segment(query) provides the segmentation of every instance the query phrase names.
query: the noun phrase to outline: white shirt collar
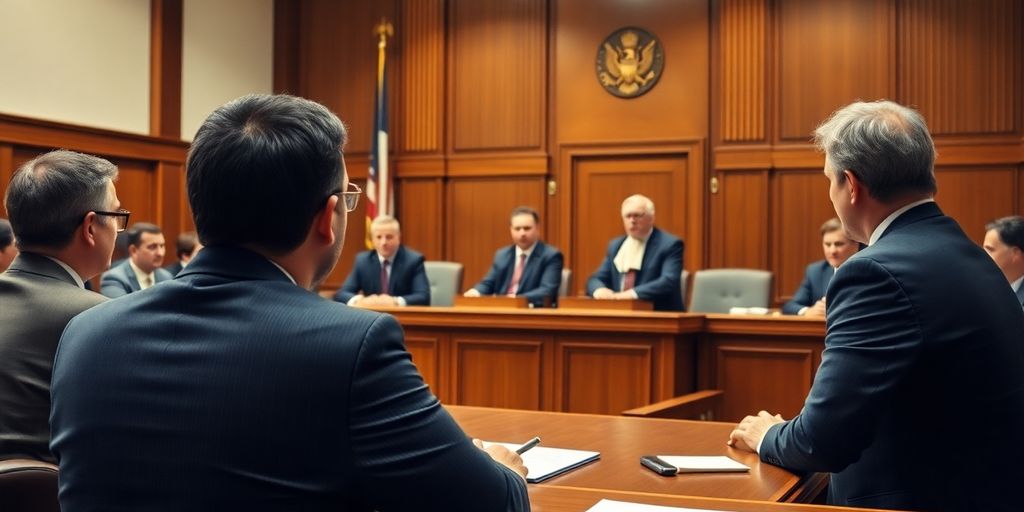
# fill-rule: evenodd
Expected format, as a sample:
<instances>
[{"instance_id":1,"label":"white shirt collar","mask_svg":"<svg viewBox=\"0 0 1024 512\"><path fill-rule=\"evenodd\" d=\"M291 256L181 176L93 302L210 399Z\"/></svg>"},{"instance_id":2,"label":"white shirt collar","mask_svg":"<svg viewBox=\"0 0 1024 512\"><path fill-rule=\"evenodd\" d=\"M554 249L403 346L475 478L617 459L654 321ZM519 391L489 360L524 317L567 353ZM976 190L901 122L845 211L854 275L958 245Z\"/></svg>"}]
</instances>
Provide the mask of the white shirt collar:
<instances>
[{"instance_id":1,"label":"white shirt collar","mask_svg":"<svg viewBox=\"0 0 1024 512\"><path fill-rule=\"evenodd\" d=\"M79 274L68 265L60 260L56 258L46 255L41 255L47 258L54 262L60 266L73 278L76 283L78 287L84 289L84 281Z\"/></svg>"},{"instance_id":2,"label":"white shirt collar","mask_svg":"<svg viewBox=\"0 0 1024 512\"><path fill-rule=\"evenodd\" d=\"M283 268L283 267L273 260L269 258L266 259L280 270L292 283L297 285L297 283L288 271Z\"/></svg>"},{"instance_id":3,"label":"white shirt collar","mask_svg":"<svg viewBox=\"0 0 1024 512\"><path fill-rule=\"evenodd\" d=\"M526 249L522 249L516 244L516 258L517 260L521 258L524 253L528 259L536 247L536 241L533 245Z\"/></svg>"},{"instance_id":4,"label":"white shirt collar","mask_svg":"<svg viewBox=\"0 0 1024 512\"><path fill-rule=\"evenodd\" d=\"M1019 278L1011 284L1012 289L1016 292L1020 289L1021 286L1024 281L1024 276L1020 277L1022 278Z\"/></svg>"},{"instance_id":5,"label":"white shirt collar","mask_svg":"<svg viewBox=\"0 0 1024 512\"><path fill-rule=\"evenodd\" d=\"M141 289L142 289L145 278L150 277L150 286L155 285L155 272L145 273L140 268L135 265L133 261L129 258L128 262L136 277L139 283Z\"/></svg>"},{"instance_id":6,"label":"white shirt collar","mask_svg":"<svg viewBox=\"0 0 1024 512\"><path fill-rule=\"evenodd\" d=\"M910 203L893 212L877 226L871 235L868 242L868 246L874 245L893 221L907 211L917 206L930 202L934 202L934 198L928 198Z\"/></svg>"}]
</instances>

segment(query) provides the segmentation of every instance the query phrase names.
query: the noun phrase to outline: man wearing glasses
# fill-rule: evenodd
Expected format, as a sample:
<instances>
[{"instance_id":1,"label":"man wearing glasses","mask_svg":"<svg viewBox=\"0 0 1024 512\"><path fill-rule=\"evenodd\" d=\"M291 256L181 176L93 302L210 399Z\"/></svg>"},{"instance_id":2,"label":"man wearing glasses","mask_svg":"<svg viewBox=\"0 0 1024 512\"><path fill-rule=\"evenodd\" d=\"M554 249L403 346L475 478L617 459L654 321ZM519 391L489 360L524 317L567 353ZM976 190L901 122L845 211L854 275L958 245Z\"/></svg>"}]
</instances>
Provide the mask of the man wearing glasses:
<instances>
[{"instance_id":1,"label":"man wearing glasses","mask_svg":"<svg viewBox=\"0 0 1024 512\"><path fill-rule=\"evenodd\" d=\"M107 297L114 298L147 289L156 284L173 279L174 275L161 267L165 254L165 238L159 226L149 223L139 222L132 225L128 230L128 251L129 257L103 274L101 282L101 293Z\"/></svg>"},{"instance_id":2,"label":"man wearing glasses","mask_svg":"<svg viewBox=\"0 0 1024 512\"><path fill-rule=\"evenodd\" d=\"M402 329L394 317L325 300L311 290L333 270L343 246L348 212L355 208L359 192L349 190L341 149L347 134L337 117L319 104L295 97L252 95L232 101L213 112L193 139L187 166L187 192L203 250L173 281L102 304L70 322L53 366L52 448L61 465L60 496L64 512L117 508L124 510L395 510L512 511L529 509L522 459L508 450L476 448L428 389L405 350Z\"/></svg>"},{"instance_id":3,"label":"man wearing glasses","mask_svg":"<svg viewBox=\"0 0 1024 512\"><path fill-rule=\"evenodd\" d=\"M108 268L116 235L127 223L128 212L118 211L120 205L113 182L117 178L118 168L106 160L69 151L53 151L28 162L15 172L6 192L5 205L21 252L0 279L0 372L0 459L27 458L55 462L48 447L50 436L48 423L52 364L60 335L73 316L105 300L103 296L83 289L83 283Z\"/></svg>"}]
</instances>

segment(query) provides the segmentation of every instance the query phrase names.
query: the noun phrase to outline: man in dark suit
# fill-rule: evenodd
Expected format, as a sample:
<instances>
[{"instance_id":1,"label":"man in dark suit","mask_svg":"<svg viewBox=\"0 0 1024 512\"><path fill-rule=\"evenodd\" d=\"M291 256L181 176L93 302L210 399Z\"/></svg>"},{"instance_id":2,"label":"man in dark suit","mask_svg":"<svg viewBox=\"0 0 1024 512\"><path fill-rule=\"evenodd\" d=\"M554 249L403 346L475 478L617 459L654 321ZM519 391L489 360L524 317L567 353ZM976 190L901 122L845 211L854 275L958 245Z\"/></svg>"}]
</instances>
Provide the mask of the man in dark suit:
<instances>
[{"instance_id":1,"label":"man in dark suit","mask_svg":"<svg viewBox=\"0 0 1024 512\"><path fill-rule=\"evenodd\" d=\"M128 258L104 273L101 279L101 293L111 299L146 289L159 283L173 279L174 275L161 267L165 253L165 241L161 230L155 224L140 222L132 225L128 232Z\"/></svg>"},{"instance_id":2,"label":"man in dark suit","mask_svg":"<svg viewBox=\"0 0 1024 512\"><path fill-rule=\"evenodd\" d=\"M356 256L352 270L342 286L334 296L334 300L353 306L369 306L380 305L389 306L430 305L430 286L425 272L423 255L402 245L399 221L390 216L382 215L377 217L371 222L370 231L374 250L366 251Z\"/></svg>"},{"instance_id":3,"label":"man in dark suit","mask_svg":"<svg viewBox=\"0 0 1024 512\"><path fill-rule=\"evenodd\" d=\"M782 309L784 314L818 317L824 317L826 308L825 292L837 268L858 250L859 245L846 237L841 223L838 218L832 218L824 223L821 227L822 243L825 259L812 263L806 268L804 280L794 294L791 300L784 304Z\"/></svg>"},{"instance_id":4,"label":"man in dark suit","mask_svg":"<svg viewBox=\"0 0 1024 512\"><path fill-rule=\"evenodd\" d=\"M637 194L625 199L620 208L626 235L612 240L609 244L606 257L600 267L589 277L586 293L596 299L640 299L653 302L655 311L682 311L684 307L680 283L684 246L681 239L654 227L655 215L654 203L647 197Z\"/></svg>"},{"instance_id":5,"label":"man in dark suit","mask_svg":"<svg viewBox=\"0 0 1024 512\"><path fill-rule=\"evenodd\" d=\"M983 248L994 260L1009 282L1024 310L1024 216L1007 216L987 224Z\"/></svg>"},{"instance_id":6,"label":"man in dark suit","mask_svg":"<svg viewBox=\"0 0 1024 512\"><path fill-rule=\"evenodd\" d=\"M175 246L176 250L176 261L162 268L175 277L195 256L202 248L202 244L198 241L198 237L195 231L186 231L179 234L176 240Z\"/></svg>"},{"instance_id":7,"label":"man in dark suit","mask_svg":"<svg viewBox=\"0 0 1024 512\"><path fill-rule=\"evenodd\" d=\"M14 259L19 253L11 226L8 220L0 218L0 273L6 270Z\"/></svg>"},{"instance_id":8,"label":"man in dark suit","mask_svg":"<svg viewBox=\"0 0 1024 512\"><path fill-rule=\"evenodd\" d=\"M0 459L27 458L55 462L49 448L50 433L49 424L51 370L59 339L71 317L107 299L101 295L85 290L82 283L108 268L117 231L124 229L128 213L117 212L120 206L113 183L117 176L117 168L107 160L68 151L54 151L31 160L15 172L6 193L5 202L21 251L7 271L0 275L0 430Z\"/></svg>"},{"instance_id":9,"label":"man in dark suit","mask_svg":"<svg viewBox=\"0 0 1024 512\"><path fill-rule=\"evenodd\" d=\"M237 99L215 110L199 129L190 148L186 176L188 196L203 249L176 279L148 290L104 303L71 321L62 339L54 366L51 446L61 466L60 497L63 512L102 510L407 510L500 511L529 509L521 458L508 450L475 446L430 392L405 349L401 327L393 317L328 301L310 291L333 270L343 245L348 213L354 210L360 193L350 190L343 161L344 125L322 105L296 97L252 95Z\"/></svg>"},{"instance_id":10,"label":"man in dark suit","mask_svg":"<svg viewBox=\"0 0 1024 512\"><path fill-rule=\"evenodd\" d=\"M830 198L850 239L868 244L839 268L828 289L827 331L823 358L801 413L789 422L763 411L742 421L728 441L737 448L760 452L760 460L795 470L833 472L828 493L831 504L907 510L1020 510L1018 486L1024 447L1011 433L1024 431L1024 314L995 264L932 200L937 188L933 168L935 149L923 118L916 111L888 101L852 104L841 109L816 130L816 142L824 151Z\"/></svg>"},{"instance_id":11,"label":"man in dark suit","mask_svg":"<svg viewBox=\"0 0 1024 512\"><path fill-rule=\"evenodd\" d=\"M514 243L498 250L495 255L491 269L482 281L463 294L468 297L477 297L486 295L526 296L531 307L556 306L563 267L563 256L558 249L539 240L539 213L530 207L520 206L512 210L510 217L510 232Z\"/></svg>"}]
</instances>

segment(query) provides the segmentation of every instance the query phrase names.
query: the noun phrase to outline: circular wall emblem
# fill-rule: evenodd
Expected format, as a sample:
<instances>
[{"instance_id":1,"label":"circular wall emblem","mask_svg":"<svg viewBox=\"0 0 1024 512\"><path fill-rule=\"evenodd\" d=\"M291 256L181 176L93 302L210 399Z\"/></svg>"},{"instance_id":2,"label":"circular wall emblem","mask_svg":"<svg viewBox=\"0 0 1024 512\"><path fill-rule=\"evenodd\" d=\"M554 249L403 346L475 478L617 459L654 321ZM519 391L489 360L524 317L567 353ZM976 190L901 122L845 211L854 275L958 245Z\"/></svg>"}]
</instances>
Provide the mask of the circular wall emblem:
<instances>
[{"instance_id":1,"label":"circular wall emblem","mask_svg":"<svg viewBox=\"0 0 1024 512\"><path fill-rule=\"evenodd\" d=\"M651 89L661 76L664 64L664 59L662 46L656 37L648 31L633 27L625 27L609 35L598 48L596 63L597 79L604 89L613 95L624 98L633 98L644 94Z\"/></svg>"}]
</instances>

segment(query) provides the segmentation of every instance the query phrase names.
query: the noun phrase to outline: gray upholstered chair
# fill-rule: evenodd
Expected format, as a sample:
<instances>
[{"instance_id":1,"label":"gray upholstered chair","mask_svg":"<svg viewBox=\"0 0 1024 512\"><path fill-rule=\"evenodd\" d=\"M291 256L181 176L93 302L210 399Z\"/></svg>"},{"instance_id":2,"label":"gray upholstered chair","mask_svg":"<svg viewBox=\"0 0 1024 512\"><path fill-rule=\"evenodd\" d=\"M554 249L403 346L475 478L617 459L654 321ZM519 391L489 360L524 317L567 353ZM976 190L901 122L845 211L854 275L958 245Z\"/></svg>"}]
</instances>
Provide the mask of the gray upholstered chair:
<instances>
[{"instance_id":1,"label":"gray upholstered chair","mask_svg":"<svg viewBox=\"0 0 1024 512\"><path fill-rule=\"evenodd\" d=\"M684 303L684 307L690 303L687 299L687 286L689 274L688 270L682 269L680 278L681 296Z\"/></svg>"},{"instance_id":2,"label":"gray upholstered chair","mask_svg":"<svg viewBox=\"0 0 1024 512\"><path fill-rule=\"evenodd\" d=\"M58 469L56 465L45 462L27 459L11 459L0 461L0 511L9 512L61 512L58 500Z\"/></svg>"},{"instance_id":3,"label":"gray upholstered chair","mask_svg":"<svg viewBox=\"0 0 1024 512\"><path fill-rule=\"evenodd\" d=\"M571 282L572 271L569 269L563 269L561 275L561 281L558 296L563 297L567 296Z\"/></svg>"},{"instance_id":4,"label":"gray upholstered chair","mask_svg":"<svg viewBox=\"0 0 1024 512\"><path fill-rule=\"evenodd\" d=\"M772 273L768 271L749 269L712 269L697 271L694 276L692 300L688 310L692 312L719 313L728 313L731 307L762 307L767 308L769 304Z\"/></svg>"},{"instance_id":5,"label":"gray upholstered chair","mask_svg":"<svg viewBox=\"0 0 1024 512\"><path fill-rule=\"evenodd\" d=\"M426 274L429 282L431 295L430 300L430 306L453 306L455 294L461 293L462 285L463 266L461 263L444 261L426 261L424 265Z\"/></svg>"}]
</instances>

